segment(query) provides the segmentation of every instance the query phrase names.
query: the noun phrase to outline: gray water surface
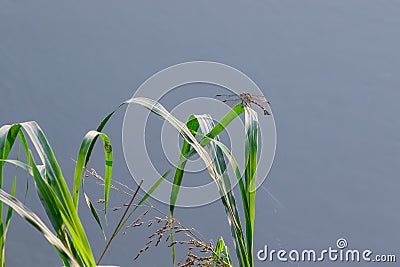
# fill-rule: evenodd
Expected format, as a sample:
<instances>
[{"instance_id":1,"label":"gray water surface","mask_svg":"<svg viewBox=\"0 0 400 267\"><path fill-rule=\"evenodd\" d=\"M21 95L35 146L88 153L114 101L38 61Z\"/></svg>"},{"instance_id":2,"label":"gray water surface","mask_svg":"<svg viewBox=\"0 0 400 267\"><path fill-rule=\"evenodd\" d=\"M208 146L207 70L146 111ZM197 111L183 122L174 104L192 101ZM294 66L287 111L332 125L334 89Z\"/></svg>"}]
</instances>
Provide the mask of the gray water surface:
<instances>
[{"instance_id":1,"label":"gray water surface","mask_svg":"<svg viewBox=\"0 0 400 267\"><path fill-rule=\"evenodd\" d=\"M159 2L105 1L18 1L0 0L0 124L36 120L45 131L68 182L72 186L74 163L82 138L87 131L96 127L103 117L122 101L131 97L138 86L154 73L174 64L194 60L209 60L228 64L248 74L271 101L277 128L278 142L275 161L263 189L258 190L255 249L262 249L266 243L272 249L311 249L320 250L335 246L337 238L346 238L350 249L369 249L379 254L396 254L399 262L400 226L399 194L400 128L398 116L400 112L400 1L347 0L329 1L320 0L286 1L163 1ZM7 266L61 266L56 253L40 234L16 215L7 240ZM133 262L136 253L146 243L149 230L134 229L116 238L103 263L125 266L170 266L170 250L165 246L152 249ZM214 204L199 208L178 210L176 215L182 223L196 228L208 239L216 240L221 234L233 251L229 230L221 203ZM123 158L121 143L121 128L123 116L122 110L106 129L114 145L115 157L114 177L134 187ZM94 250L97 256L105 245L101 233L83 204L80 211ZM352 264L344 262L295 263L261 262L256 260L256 266L347 266ZM32 189L26 203L33 210L43 215L40 205ZM102 173L103 158L100 145L91 164ZM113 192L113 206L127 201L127 197ZM101 196L101 187L88 183L93 198ZM109 214L108 235L120 213ZM26 175L20 172L18 185L23 189ZM397 266L396 263L388 264L369 263L375 266ZM156 202L166 213L169 207ZM13 171L11 167L7 177L12 177ZM160 154L160 168L164 164Z\"/></svg>"}]
</instances>

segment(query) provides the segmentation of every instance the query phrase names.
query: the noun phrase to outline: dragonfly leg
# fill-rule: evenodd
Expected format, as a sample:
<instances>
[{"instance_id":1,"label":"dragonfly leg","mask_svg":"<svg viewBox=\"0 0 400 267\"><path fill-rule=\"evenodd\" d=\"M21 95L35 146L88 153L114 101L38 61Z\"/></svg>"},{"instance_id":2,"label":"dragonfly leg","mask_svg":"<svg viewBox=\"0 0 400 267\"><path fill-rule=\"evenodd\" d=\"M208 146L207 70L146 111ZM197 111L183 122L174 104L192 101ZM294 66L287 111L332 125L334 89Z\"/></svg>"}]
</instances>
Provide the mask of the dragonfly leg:
<instances>
[{"instance_id":1,"label":"dragonfly leg","mask_svg":"<svg viewBox=\"0 0 400 267\"><path fill-rule=\"evenodd\" d=\"M245 106L249 106L249 103L246 101L242 100L242 105Z\"/></svg>"},{"instance_id":2,"label":"dragonfly leg","mask_svg":"<svg viewBox=\"0 0 400 267\"><path fill-rule=\"evenodd\" d=\"M265 108L261 105L255 101L252 101L250 102L256 105L261 108L264 112L264 115L270 115L270 114L266 108Z\"/></svg>"}]
</instances>

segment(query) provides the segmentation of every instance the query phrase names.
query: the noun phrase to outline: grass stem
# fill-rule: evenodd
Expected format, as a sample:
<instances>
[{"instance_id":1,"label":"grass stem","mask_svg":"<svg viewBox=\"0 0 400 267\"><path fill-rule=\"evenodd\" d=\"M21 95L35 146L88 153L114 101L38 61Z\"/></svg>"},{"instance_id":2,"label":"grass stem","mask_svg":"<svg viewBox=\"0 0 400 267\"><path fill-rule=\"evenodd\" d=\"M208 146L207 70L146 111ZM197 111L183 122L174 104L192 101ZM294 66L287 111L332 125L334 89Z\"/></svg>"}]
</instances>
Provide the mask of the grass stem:
<instances>
[{"instance_id":1,"label":"grass stem","mask_svg":"<svg viewBox=\"0 0 400 267\"><path fill-rule=\"evenodd\" d=\"M132 205L133 200L135 199L144 180L142 179L138 186L129 203L126 208L124 213L121 218L112 235L101 254L98 261L97 260L97 265L99 265L109 247L112 241L115 237L116 236L121 225L129 209Z\"/></svg>"}]
</instances>

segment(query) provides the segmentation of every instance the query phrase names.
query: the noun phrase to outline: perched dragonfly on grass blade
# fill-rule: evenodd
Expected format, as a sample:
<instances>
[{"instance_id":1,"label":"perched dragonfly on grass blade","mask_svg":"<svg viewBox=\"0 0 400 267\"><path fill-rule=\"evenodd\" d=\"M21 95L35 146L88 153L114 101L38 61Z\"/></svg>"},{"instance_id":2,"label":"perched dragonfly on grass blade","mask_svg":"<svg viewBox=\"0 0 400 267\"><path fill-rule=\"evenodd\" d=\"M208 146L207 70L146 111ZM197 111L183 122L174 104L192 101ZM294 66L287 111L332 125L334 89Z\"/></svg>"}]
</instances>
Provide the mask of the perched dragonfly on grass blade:
<instances>
[{"instance_id":1,"label":"perched dragonfly on grass blade","mask_svg":"<svg viewBox=\"0 0 400 267\"><path fill-rule=\"evenodd\" d=\"M255 95L253 95L249 93L242 93L238 95L237 94L223 95L216 95L216 97L215 98L225 103L234 102L240 102L240 101L245 105L250 105L251 103L256 105L262 109L264 113L264 115L270 115L270 114L267 109L269 104L270 104L268 100L263 96Z\"/></svg>"}]
</instances>

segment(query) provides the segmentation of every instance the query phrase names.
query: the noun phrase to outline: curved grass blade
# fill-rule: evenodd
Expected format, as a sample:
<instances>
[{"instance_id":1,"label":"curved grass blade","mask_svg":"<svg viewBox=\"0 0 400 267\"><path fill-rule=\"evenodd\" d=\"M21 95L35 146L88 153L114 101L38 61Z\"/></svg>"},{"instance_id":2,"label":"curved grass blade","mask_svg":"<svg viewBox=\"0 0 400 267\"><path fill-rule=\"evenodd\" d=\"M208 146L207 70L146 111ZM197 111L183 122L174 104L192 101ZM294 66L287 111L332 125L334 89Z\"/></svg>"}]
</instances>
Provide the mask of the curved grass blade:
<instances>
[{"instance_id":1,"label":"curved grass blade","mask_svg":"<svg viewBox=\"0 0 400 267\"><path fill-rule=\"evenodd\" d=\"M59 239L53 234L50 230L41 220L37 215L32 212L26 207L21 202L11 195L4 191L5 190L0 189L0 201L6 204L44 235L44 236L55 248L60 255L62 255L62 258L66 260L69 266L79 266L79 265L75 258Z\"/></svg>"},{"instance_id":2,"label":"curved grass blade","mask_svg":"<svg viewBox=\"0 0 400 267\"><path fill-rule=\"evenodd\" d=\"M0 159L7 158L14 143L20 127L21 126L5 125L0 128ZM0 266L3 267L5 266L5 244L7 232L9 221L11 218L12 212L8 209L6 220L7 221L3 222L3 203L0 202ZM4 188L3 187L3 170L4 162L0 161L0 189Z\"/></svg>"},{"instance_id":3,"label":"curved grass blade","mask_svg":"<svg viewBox=\"0 0 400 267\"><path fill-rule=\"evenodd\" d=\"M6 125L0 128L0 159L5 158L3 157L8 157L10 151L15 141L18 132L20 127L18 126ZM3 205L0 201L0 266L3 267L5 266L5 243L8 229L12 214L12 209L8 208L5 222L3 222L2 209L3 211ZM0 189L3 188L3 168L4 162L0 162ZM15 193L14 183L15 185L15 176L14 181L12 189ZM19 156L19 150L18 152L18 158Z\"/></svg>"},{"instance_id":4,"label":"curved grass blade","mask_svg":"<svg viewBox=\"0 0 400 267\"><path fill-rule=\"evenodd\" d=\"M61 203L53 189L42 176L44 174L45 170L44 166L37 166L31 158L32 165L30 166L18 160L3 160L15 165L22 169L26 170L34 179L38 195L50 220L56 232L58 237L64 245L74 256L79 263L80 266L91 266L90 262L85 254L87 253L87 248L81 244L80 240L76 238L77 234L73 224L67 216L67 213ZM66 230L64 222L70 230L72 236L72 240Z\"/></svg>"},{"instance_id":5,"label":"curved grass blade","mask_svg":"<svg viewBox=\"0 0 400 267\"><path fill-rule=\"evenodd\" d=\"M25 122L25 123L3 126L0 131L0 144L1 152L0 156L2 161L0 165L2 166L8 154L3 152L11 149L9 138L4 138L5 136L9 137L11 135L15 140L17 133L20 138L27 156L27 162L31 165L27 169L34 178L38 194L44 208L59 238L75 257L80 264L83 263L87 266L92 266L95 262L85 233L76 211L69 191L56 159L44 134L36 122ZM22 129L27 133L35 148L43 164L39 166L34 162L27 145ZM67 231L65 226L69 227Z\"/></svg>"},{"instance_id":6,"label":"curved grass blade","mask_svg":"<svg viewBox=\"0 0 400 267\"><path fill-rule=\"evenodd\" d=\"M98 132L102 132L103 129L109 120L116 111L117 111L123 106L127 104L127 101L124 101L115 109L111 112L103 119L99 125L96 130ZM85 168L86 168L89 161L90 157L91 154L98 137L97 135L94 140L90 146L87 155L88 153L88 156L85 163Z\"/></svg>"},{"instance_id":7,"label":"curved grass blade","mask_svg":"<svg viewBox=\"0 0 400 267\"><path fill-rule=\"evenodd\" d=\"M104 200L105 198L104 206L105 206L104 210L105 216L107 209L108 205L109 193L111 183L112 175L112 161L113 163L112 148L108 137L106 134L96 131L92 130L87 133L84 138L81 145L78 156L75 169L74 180L73 198L76 211L78 208L79 194L82 177L86 171L86 164L89 159L92 145L94 145L98 137L100 136L103 142L104 147L105 159L104 192ZM96 217L98 213L93 213L94 217Z\"/></svg>"},{"instance_id":8,"label":"curved grass blade","mask_svg":"<svg viewBox=\"0 0 400 267\"><path fill-rule=\"evenodd\" d=\"M66 240L67 234L65 231L65 227L63 226L63 222L60 214L52 214L51 210L46 206L46 200L42 197L44 189L40 191L38 191L38 195L41 201L42 201L42 205L45 205L44 208L53 226L57 233L57 236L70 251L73 251L73 247L67 245L71 242ZM29 173L27 174L29 174L34 177L38 177L38 175L34 176L34 171L33 173L32 167L18 160L0 160L2 163L7 162L12 164L19 168L23 169ZM35 182L36 187L42 183L41 178L39 173L39 179L40 180L37 181L38 185L36 185L36 180ZM73 253L76 259L81 263L80 258L79 260L79 255ZM54 205L56 206L57 204L52 204L54 203L49 201L48 206L52 207ZM58 211L58 209L54 209L53 212ZM43 170L42 166L41 169Z\"/></svg>"},{"instance_id":9,"label":"curved grass blade","mask_svg":"<svg viewBox=\"0 0 400 267\"><path fill-rule=\"evenodd\" d=\"M213 138L221 132L237 117L244 112L244 107L242 103L239 103L229 111L210 132L207 136ZM104 128L110 119L114 114L120 108L131 103L131 99L130 99L123 102L114 110L107 115L101 122L97 128L97 132L101 132ZM86 161L84 165L86 169L89 160L94 146L97 140L98 136L94 138L92 143L91 143L87 152ZM188 159L196 154L196 150L192 148L190 152L184 156ZM206 138L200 139L200 145L203 146L207 145L210 141ZM149 110L154 112L151 109Z\"/></svg>"},{"instance_id":10,"label":"curved grass blade","mask_svg":"<svg viewBox=\"0 0 400 267\"><path fill-rule=\"evenodd\" d=\"M226 114L220 121L210 132L207 136L213 138L225 129L229 125L231 121L244 112L244 108L242 103L239 103ZM123 102L114 110L107 115L101 122L97 128L97 132L101 132L115 112L125 105L128 105L135 102L134 98ZM86 156L85 161L81 168L75 168L81 170L86 167L90 159L93 148L97 140L98 136L94 136L90 143L86 152ZM153 112L159 115L157 111L152 109L152 105L157 102L151 99L152 103L145 105L141 104ZM196 150L192 148L185 156L186 160L187 159L197 154ZM210 141L206 138L200 139L200 145L203 146L207 145ZM84 139L81 145L81 148L87 146L87 140ZM137 101L137 104L140 104L141 101ZM139 98L143 100L147 98ZM165 176L165 174L161 176ZM155 182L158 183L159 181Z\"/></svg>"},{"instance_id":11,"label":"curved grass blade","mask_svg":"<svg viewBox=\"0 0 400 267\"><path fill-rule=\"evenodd\" d=\"M109 120L116 111L123 106L129 104L133 103L142 105L148 109L152 112L158 115L168 117L168 113L164 113L167 111L160 104L153 100L147 98L139 97L137 98L133 98L123 102L114 110L107 115L101 122L97 128L97 132L102 131ZM227 125L239 115L244 112L243 104L239 103L223 117L220 121L210 132L207 136L212 138L218 135L222 131L224 130ZM85 163L82 167L86 167L90 159L91 153L94 146L96 142L98 135L92 138L90 145L88 145L86 140L83 141L81 147L89 146L86 152L86 158ZM196 150L192 148L185 156L186 160L187 159L197 154ZM153 185L155 186L154 191L162 181L162 177L166 177L171 170L169 170ZM199 141L201 146L205 146L210 142L206 137ZM160 113L159 107L164 110ZM76 167L76 170L81 168ZM162 113L165 115L160 114Z\"/></svg>"},{"instance_id":12,"label":"curved grass blade","mask_svg":"<svg viewBox=\"0 0 400 267\"><path fill-rule=\"evenodd\" d=\"M0 128L0 159L4 159L7 158L16 139L17 134L21 126L17 125L5 125ZM3 188L3 170L4 162L0 162L0 188ZM0 231L3 232L3 226L4 228L2 216L2 205L0 202ZM3 234L0 238L1 238L0 243L3 244L2 240L3 238Z\"/></svg>"},{"instance_id":13,"label":"curved grass blade","mask_svg":"<svg viewBox=\"0 0 400 267\"><path fill-rule=\"evenodd\" d=\"M91 265L95 264L93 255L86 235L76 210L69 190L53 152L43 132L36 122L26 122L20 124L27 133L44 165L45 177L41 176L36 164L33 162L33 158L31 156L32 163L31 165L34 172L35 183L45 181L48 183L43 183L41 188L46 190L51 193L47 198L47 201L52 201L58 203L58 209L61 211L62 219L68 228L72 242L82 258L82 261L87 265ZM52 213L57 214L50 205L46 203L45 207L49 208Z\"/></svg>"}]
</instances>

